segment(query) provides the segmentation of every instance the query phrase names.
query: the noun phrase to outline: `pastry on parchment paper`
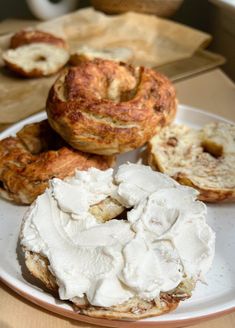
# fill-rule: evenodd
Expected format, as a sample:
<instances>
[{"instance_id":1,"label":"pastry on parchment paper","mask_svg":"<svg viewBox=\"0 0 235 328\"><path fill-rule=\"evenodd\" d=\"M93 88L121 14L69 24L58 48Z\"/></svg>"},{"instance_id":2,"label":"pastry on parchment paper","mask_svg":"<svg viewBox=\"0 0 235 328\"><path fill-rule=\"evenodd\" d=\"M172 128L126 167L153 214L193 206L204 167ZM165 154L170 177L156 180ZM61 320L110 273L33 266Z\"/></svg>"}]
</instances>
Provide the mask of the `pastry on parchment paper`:
<instances>
[{"instance_id":1,"label":"pastry on parchment paper","mask_svg":"<svg viewBox=\"0 0 235 328\"><path fill-rule=\"evenodd\" d=\"M37 30L23 30L12 36L10 43L10 48L3 53L2 57L7 67L12 71L24 77L28 77L29 78L46 76L54 74L60 70L67 62L69 58L69 54L67 48L67 43L63 39L46 32Z\"/></svg>"}]
</instances>

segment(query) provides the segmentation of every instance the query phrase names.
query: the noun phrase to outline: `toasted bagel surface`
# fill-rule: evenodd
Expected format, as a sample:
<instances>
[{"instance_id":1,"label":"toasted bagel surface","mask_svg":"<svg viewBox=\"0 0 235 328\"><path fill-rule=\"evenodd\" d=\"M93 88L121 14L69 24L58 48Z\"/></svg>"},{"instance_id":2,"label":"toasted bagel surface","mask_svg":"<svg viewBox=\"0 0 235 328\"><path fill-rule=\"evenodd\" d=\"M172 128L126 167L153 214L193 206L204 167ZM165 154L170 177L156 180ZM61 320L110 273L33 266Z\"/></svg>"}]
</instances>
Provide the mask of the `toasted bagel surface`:
<instances>
[{"instance_id":1,"label":"toasted bagel surface","mask_svg":"<svg viewBox=\"0 0 235 328\"><path fill-rule=\"evenodd\" d=\"M92 155L75 150L66 144L50 127L47 120L41 122L28 125L23 128L16 137L9 137L0 141L0 180L2 185L0 189L0 195L19 204L29 204L33 202L38 195L42 194L47 187L49 179L56 177L63 179L74 174L75 169L86 170L90 167L94 167L102 169L108 169L113 163L114 158L110 157Z\"/></svg>"},{"instance_id":2,"label":"toasted bagel surface","mask_svg":"<svg viewBox=\"0 0 235 328\"><path fill-rule=\"evenodd\" d=\"M77 149L93 153L110 155L129 151L143 145L155 133L157 128L164 126L171 122L176 112L176 98L174 88L166 77L149 68L142 67L138 68L122 63L99 59L83 62L78 66L72 67L64 71L52 87L47 100L47 111L50 124L70 145Z\"/></svg>"}]
</instances>

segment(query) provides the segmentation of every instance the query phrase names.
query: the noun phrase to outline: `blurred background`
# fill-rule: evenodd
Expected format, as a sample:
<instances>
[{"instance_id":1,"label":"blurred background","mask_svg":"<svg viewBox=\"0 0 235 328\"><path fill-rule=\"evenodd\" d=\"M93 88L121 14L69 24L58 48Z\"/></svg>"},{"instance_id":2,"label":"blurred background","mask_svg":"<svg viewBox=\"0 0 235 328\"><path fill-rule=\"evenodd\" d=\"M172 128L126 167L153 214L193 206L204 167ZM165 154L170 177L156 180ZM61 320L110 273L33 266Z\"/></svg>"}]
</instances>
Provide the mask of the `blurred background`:
<instances>
[{"instance_id":1,"label":"blurred background","mask_svg":"<svg viewBox=\"0 0 235 328\"><path fill-rule=\"evenodd\" d=\"M162 15L166 16L170 19L195 28L211 34L213 39L208 49L222 55L226 58L226 63L221 67L231 79L235 80L235 0L188 0L168 0L175 8L168 13L163 12ZM30 10L26 0L0 0L0 20L3 21L7 19L20 19L33 20L38 19ZM89 6L93 4L99 9L109 11L112 1L99 1L99 0L91 2L87 0L75 1L76 5L75 9L77 9ZM130 7L133 1L113 1L113 3L119 4L125 2ZM133 10L140 11L144 9L133 6ZM58 0L49 0L53 3L58 3ZM118 12L117 7L113 11L113 13ZM151 11L148 3L145 9L147 8ZM99 7L100 3L104 6ZM141 2L147 4L144 0ZM166 0L160 0L163 2Z\"/></svg>"}]
</instances>

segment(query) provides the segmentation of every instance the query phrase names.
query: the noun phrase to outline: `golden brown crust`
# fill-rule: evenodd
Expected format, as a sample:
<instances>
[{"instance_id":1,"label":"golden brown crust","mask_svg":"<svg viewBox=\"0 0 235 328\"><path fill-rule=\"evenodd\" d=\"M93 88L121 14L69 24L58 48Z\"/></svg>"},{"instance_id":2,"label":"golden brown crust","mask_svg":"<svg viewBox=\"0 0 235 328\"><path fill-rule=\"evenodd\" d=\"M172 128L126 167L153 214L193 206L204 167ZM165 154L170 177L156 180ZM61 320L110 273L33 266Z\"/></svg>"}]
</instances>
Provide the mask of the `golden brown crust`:
<instances>
[{"instance_id":1,"label":"golden brown crust","mask_svg":"<svg viewBox=\"0 0 235 328\"><path fill-rule=\"evenodd\" d=\"M25 127L19 132L17 137L9 137L0 141L0 179L2 186L0 189L0 195L19 204L29 204L33 202L37 196L43 193L48 186L48 180L54 177L63 179L74 174L75 169L86 170L90 167L95 167L101 169L108 169L113 163L114 158L110 157L92 155L75 150L68 146L50 127L47 120L43 122L31 124Z\"/></svg>"},{"instance_id":2,"label":"golden brown crust","mask_svg":"<svg viewBox=\"0 0 235 328\"><path fill-rule=\"evenodd\" d=\"M47 111L50 124L67 142L75 148L97 154L116 154L134 149L144 144L155 133L157 128L169 124L176 114L176 99L175 90L167 78L153 70L145 67L135 68L130 65L101 59L96 59L83 62L78 66L65 70L52 87L47 100Z\"/></svg>"},{"instance_id":3,"label":"golden brown crust","mask_svg":"<svg viewBox=\"0 0 235 328\"><path fill-rule=\"evenodd\" d=\"M185 174L180 173L176 175L173 178L181 184L184 185L189 186L199 191L199 194L198 199L205 202L210 202L210 203L223 201L226 200L235 201L235 190L222 188L220 189L215 189L203 187L203 188L196 184L185 175Z\"/></svg>"},{"instance_id":4,"label":"golden brown crust","mask_svg":"<svg viewBox=\"0 0 235 328\"><path fill-rule=\"evenodd\" d=\"M35 43L46 43L55 45L62 48L68 48L67 44L65 40L54 35L43 31L37 30L22 30L22 31L15 33L12 37L10 41L10 47L11 49L15 49L21 46L30 44Z\"/></svg>"}]
</instances>

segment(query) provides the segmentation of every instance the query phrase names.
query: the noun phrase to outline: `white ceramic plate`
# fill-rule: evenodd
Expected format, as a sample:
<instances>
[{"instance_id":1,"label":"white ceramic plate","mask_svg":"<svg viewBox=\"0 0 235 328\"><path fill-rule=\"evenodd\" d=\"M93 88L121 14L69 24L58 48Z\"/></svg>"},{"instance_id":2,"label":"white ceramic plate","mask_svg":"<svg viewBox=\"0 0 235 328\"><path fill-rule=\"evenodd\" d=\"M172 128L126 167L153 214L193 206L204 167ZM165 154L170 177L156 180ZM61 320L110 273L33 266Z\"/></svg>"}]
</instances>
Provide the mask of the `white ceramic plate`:
<instances>
[{"instance_id":1,"label":"white ceramic plate","mask_svg":"<svg viewBox=\"0 0 235 328\"><path fill-rule=\"evenodd\" d=\"M0 198L0 278L9 286L24 297L39 305L52 311L77 320L84 321L105 326L120 327L132 327L136 326L147 327L151 326L158 327L177 327L194 323L235 309L235 262L234 258L235 250L235 204L222 203L213 205L208 205L208 222L216 232L216 253L212 269L207 275L207 284L198 284L192 298L181 303L177 310L173 312L159 317L146 319L137 322L119 321L113 321L102 319L89 318L89 317L75 313L70 305L54 298L35 285L32 279L26 272L21 259L20 251L18 243L18 236L22 217L27 207L14 205ZM180 104L177 116L177 123L184 123L193 127L199 127L211 121L227 121L224 119ZM0 139L13 135L22 127L26 124L44 119L47 115L44 113L39 113L11 127L0 134ZM140 152L134 151L118 157L118 164L128 161L137 162Z\"/></svg>"}]
</instances>

